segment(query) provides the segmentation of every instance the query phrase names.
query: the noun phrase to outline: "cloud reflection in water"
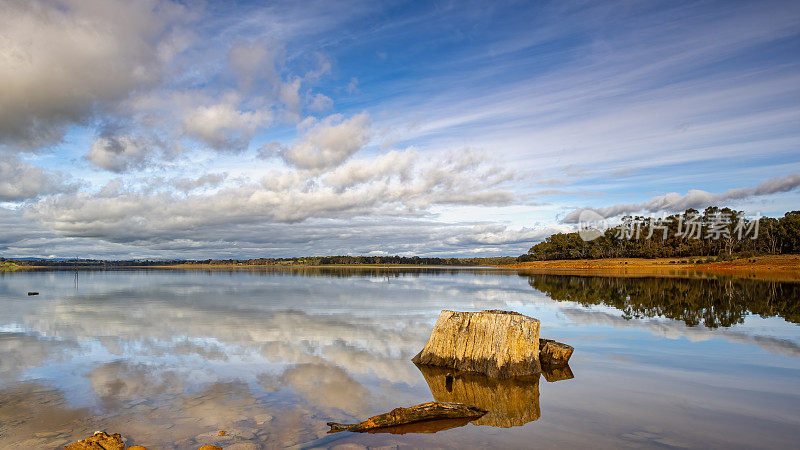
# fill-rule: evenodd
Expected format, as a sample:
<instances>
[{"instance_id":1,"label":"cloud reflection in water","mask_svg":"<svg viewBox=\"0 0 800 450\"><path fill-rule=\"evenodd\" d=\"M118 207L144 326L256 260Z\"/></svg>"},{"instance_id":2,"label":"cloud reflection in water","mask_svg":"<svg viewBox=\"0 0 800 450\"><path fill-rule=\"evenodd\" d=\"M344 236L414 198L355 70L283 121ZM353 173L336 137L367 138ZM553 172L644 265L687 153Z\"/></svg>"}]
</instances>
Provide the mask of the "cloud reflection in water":
<instances>
[{"instance_id":1,"label":"cloud reflection in water","mask_svg":"<svg viewBox=\"0 0 800 450\"><path fill-rule=\"evenodd\" d=\"M592 361L613 359L596 345L588 353L589 343L608 339L608 325L652 334L654 320L628 320L612 308L553 301L530 286L527 279L508 272L424 271L349 271L338 269L330 271L298 271L263 273L145 272L103 272L83 274L79 292L74 290L71 274L15 274L4 277L0 305L6 313L0 326L0 358L1 400L0 447L14 447L42 431L59 432L40 438L39 446L79 439L98 428L112 430L134 438L136 443L157 447L254 442L288 446L327 442L325 421L352 422L402 406L463 396L471 401L491 401L499 413L485 417L488 425L513 426L501 435L470 425L427 436L385 436L337 437L336 443L358 442L367 445L401 443L414 446L526 445L533 425L539 438L559 442L564 424L586 416L592 398L606 395L593 389L610 373ZM443 383L412 365L409 359L423 347L440 309L513 309L543 319L543 333L577 346L574 365L578 378L570 383L545 384L542 395L549 398L539 409L539 384L504 387L461 378L454 379L452 392L440 389ZM792 329L772 326L769 337L745 326L710 329L662 319L678 335L727 340L729 346L715 357L724 359L726 352L749 352L758 345L778 352L768 364L795 367L797 340ZM619 435L602 437L586 421L574 424L573 443L579 442L582 430L594 434L585 441L607 446L617 445L625 423L605 424L608 430L619 430ZM619 411L635 411L644 400L630 393L618 395ZM649 392L646 405L651 412L665 406ZM785 411L791 396L769 403L777 411ZM27 299L25 293L31 285L43 293L38 299ZM690 423L674 425L674 433L690 433ZM729 435L759 434L745 426ZM779 380L780 374L764 368L763 377ZM220 428L229 431L226 437L215 436ZM577 408L581 413L565 413L565 408ZM583 400L569 397L582 391ZM661 330L655 336L674 336Z\"/></svg>"}]
</instances>

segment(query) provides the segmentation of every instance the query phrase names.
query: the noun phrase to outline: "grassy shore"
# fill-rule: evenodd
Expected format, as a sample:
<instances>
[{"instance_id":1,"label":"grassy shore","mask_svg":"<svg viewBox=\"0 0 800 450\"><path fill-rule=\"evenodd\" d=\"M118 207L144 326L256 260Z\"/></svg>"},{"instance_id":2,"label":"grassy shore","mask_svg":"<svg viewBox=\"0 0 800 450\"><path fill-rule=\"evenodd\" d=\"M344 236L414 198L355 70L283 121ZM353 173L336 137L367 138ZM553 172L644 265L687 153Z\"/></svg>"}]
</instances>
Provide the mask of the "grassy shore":
<instances>
[{"instance_id":1,"label":"grassy shore","mask_svg":"<svg viewBox=\"0 0 800 450\"><path fill-rule=\"evenodd\" d=\"M653 259L631 258L535 261L503 265L492 267L500 269L560 274L587 274L617 276L685 276L710 274L763 279L777 281L800 281L800 255L769 255L723 261L717 261L708 257L662 258ZM237 269L246 270L285 268L371 268L375 269L388 268L453 268L453 266L431 266L398 264L330 265L251 265L242 263L236 264L205 264L188 263L157 267L170 269L231 270Z\"/></svg>"},{"instance_id":2,"label":"grassy shore","mask_svg":"<svg viewBox=\"0 0 800 450\"><path fill-rule=\"evenodd\" d=\"M653 259L627 258L532 261L487 267L508 270L522 270L533 273L605 275L607 276L693 276L726 275L775 281L800 281L800 255L769 255L720 261L712 257L660 258ZM262 265L239 263L208 264L204 263L184 263L178 264L143 266L114 266L117 269L229 270L296 269L320 268L405 269L434 268L442 269L459 268L459 266L433 265L385 264L317 265L307 264L284 264ZM20 266L6 261L0 268L1 271L57 269L57 266ZM78 266L78 270L92 269Z\"/></svg>"},{"instance_id":3,"label":"grassy shore","mask_svg":"<svg viewBox=\"0 0 800 450\"><path fill-rule=\"evenodd\" d=\"M239 263L231 264L227 263L223 264L187 263L180 264L157 266L149 266L153 268L182 269L220 269L224 270L239 269L280 268L284 269L301 268L369 268L373 269L388 268L451 268L474 267L472 266L426 265L394 264L328 264L324 265L302 264L272 264L263 265ZM502 267L500 266L473 266L476 267Z\"/></svg>"},{"instance_id":4,"label":"grassy shore","mask_svg":"<svg viewBox=\"0 0 800 450\"><path fill-rule=\"evenodd\" d=\"M4 263L0 263L0 272L11 272L15 271L20 270L21 266L11 262L2 262Z\"/></svg>"},{"instance_id":5,"label":"grassy shore","mask_svg":"<svg viewBox=\"0 0 800 450\"><path fill-rule=\"evenodd\" d=\"M764 279L776 281L800 281L800 255L769 255L723 261L717 261L704 257L670 258L658 258L654 259L630 258L533 261L499 266L503 268L545 273L586 274L621 276L677 276L711 274Z\"/></svg>"}]
</instances>

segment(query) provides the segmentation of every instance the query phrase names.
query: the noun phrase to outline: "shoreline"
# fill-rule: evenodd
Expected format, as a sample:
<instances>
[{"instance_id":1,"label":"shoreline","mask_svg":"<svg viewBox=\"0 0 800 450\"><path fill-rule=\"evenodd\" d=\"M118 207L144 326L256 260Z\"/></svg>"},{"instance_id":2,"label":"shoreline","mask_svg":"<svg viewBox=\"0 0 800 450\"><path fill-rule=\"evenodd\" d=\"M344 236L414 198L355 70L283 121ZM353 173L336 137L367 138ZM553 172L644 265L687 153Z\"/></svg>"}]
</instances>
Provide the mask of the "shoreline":
<instances>
[{"instance_id":1,"label":"shoreline","mask_svg":"<svg viewBox=\"0 0 800 450\"><path fill-rule=\"evenodd\" d=\"M728 261L710 262L702 262L708 257L660 258L651 259L639 258L622 258L534 261L511 264L501 267L533 273L568 274L579 275L630 276L636 277L649 276L660 276L671 277L680 276L717 275L773 281L800 281L800 255L768 255L746 258L740 258Z\"/></svg>"},{"instance_id":2,"label":"shoreline","mask_svg":"<svg viewBox=\"0 0 800 450\"><path fill-rule=\"evenodd\" d=\"M456 270L481 269L519 271L530 273L569 275L619 276L640 277L648 276L667 277L692 277L713 275L766 280L771 281L800 281L800 255L767 255L716 262L705 262L709 257L657 258L653 259L637 258L620 258L534 261L492 266L407 265L403 264L349 264L327 265L281 264L258 265L244 264L195 264L191 263L164 265L122 265L110 267L96 266L29 266L19 265L5 273L35 270L133 270L251 270L274 269L288 270L319 269L448 269Z\"/></svg>"}]
</instances>

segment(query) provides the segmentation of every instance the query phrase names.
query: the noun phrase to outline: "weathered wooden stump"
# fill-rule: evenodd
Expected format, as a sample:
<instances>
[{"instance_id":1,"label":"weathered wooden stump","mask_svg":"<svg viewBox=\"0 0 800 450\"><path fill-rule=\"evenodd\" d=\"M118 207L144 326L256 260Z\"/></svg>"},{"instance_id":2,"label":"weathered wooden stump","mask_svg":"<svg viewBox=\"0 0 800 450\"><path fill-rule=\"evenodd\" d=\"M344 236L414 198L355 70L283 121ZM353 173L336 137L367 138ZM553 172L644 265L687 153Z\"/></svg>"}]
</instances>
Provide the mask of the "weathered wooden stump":
<instances>
[{"instance_id":1,"label":"weathered wooden stump","mask_svg":"<svg viewBox=\"0 0 800 450\"><path fill-rule=\"evenodd\" d=\"M539 355L539 320L515 312L492 310L480 312L459 312L446 310L441 312L427 343L421 352L413 358L413 363L452 368L461 371L479 372L495 378L504 378L533 375L540 372Z\"/></svg>"}]
</instances>

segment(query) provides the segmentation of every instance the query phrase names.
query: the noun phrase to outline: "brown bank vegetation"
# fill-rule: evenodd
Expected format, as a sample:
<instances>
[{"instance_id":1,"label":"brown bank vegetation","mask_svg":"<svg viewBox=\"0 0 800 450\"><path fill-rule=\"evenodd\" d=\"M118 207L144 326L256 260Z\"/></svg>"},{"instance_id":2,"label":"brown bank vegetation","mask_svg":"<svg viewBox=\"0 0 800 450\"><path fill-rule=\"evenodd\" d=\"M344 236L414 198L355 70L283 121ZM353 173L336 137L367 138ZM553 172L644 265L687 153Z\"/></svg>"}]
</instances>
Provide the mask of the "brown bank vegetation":
<instances>
[{"instance_id":1,"label":"brown bank vegetation","mask_svg":"<svg viewBox=\"0 0 800 450\"><path fill-rule=\"evenodd\" d=\"M800 255L767 255L745 258L721 259L705 257L661 258L648 259L644 258L573 259L569 260L550 260L521 262L499 266L503 268L524 269L532 272L562 274L586 274L616 276L677 276L700 275L728 275L738 277L746 277L777 281L800 281Z\"/></svg>"}]
</instances>

